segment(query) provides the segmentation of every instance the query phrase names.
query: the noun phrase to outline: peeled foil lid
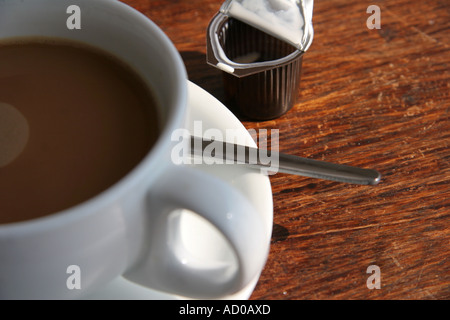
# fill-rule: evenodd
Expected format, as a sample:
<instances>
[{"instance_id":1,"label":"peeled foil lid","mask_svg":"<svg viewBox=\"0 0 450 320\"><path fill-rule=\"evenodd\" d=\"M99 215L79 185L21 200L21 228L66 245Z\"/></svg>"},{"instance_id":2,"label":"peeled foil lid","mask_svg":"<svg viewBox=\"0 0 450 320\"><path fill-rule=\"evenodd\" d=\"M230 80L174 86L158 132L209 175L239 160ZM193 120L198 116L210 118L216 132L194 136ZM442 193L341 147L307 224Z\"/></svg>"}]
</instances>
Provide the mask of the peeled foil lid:
<instances>
[{"instance_id":1,"label":"peeled foil lid","mask_svg":"<svg viewBox=\"0 0 450 320\"><path fill-rule=\"evenodd\" d=\"M220 8L221 13L239 20L290 44L302 51L306 51L312 43L313 35L312 17L313 13L313 0L226 0Z\"/></svg>"}]
</instances>

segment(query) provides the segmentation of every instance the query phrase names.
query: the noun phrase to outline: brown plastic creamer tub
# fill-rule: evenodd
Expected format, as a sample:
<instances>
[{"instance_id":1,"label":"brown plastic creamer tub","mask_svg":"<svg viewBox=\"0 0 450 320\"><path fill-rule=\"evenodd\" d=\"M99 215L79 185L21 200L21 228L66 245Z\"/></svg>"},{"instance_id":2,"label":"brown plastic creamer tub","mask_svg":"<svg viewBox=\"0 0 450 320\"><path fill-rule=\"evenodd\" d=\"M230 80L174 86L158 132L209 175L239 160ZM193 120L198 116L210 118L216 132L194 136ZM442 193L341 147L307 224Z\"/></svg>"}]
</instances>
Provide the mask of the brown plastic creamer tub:
<instances>
[{"instance_id":1,"label":"brown plastic creamer tub","mask_svg":"<svg viewBox=\"0 0 450 320\"><path fill-rule=\"evenodd\" d=\"M219 12L211 21L208 27L207 40L207 62L223 71L226 104L233 110L237 111L240 115L253 120L270 120L281 116L291 109L296 103L299 93L303 52L288 43L278 39L234 18L230 17Z\"/></svg>"}]
</instances>

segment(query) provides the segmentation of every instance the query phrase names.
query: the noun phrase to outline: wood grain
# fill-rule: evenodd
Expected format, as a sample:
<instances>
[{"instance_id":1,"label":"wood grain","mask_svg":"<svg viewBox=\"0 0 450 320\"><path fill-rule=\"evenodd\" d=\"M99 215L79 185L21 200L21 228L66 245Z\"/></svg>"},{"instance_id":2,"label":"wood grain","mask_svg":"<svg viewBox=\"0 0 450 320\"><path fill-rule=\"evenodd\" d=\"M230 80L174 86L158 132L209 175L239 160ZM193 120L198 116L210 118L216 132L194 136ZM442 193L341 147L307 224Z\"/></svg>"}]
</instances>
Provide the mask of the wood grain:
<instances>
[{"instance_id":1,"label":"wood grain","mask_svg":"<svg viewBox=\"0 0 450 320\"><path fill-rule=\"evenodd\" d=\"M381 183L374 187L351 185L280 174L271 177L274 205L274 225L270 255L251 299L450 299L449 227L450 219L450 130L449 115L450 15L448 2L436 0L426 2L399 0L386 1L322 0L315 3L313 20L315 33L313 44L304 57L300 96L297 105L280 119L263 122L242 121L248 129L278 129L280 133L279 146L280 151L321 160L377 169L385 176ZM224 101L221 72L205 64L206 27L223 2L215 0L171 1L153 0L128 0L124 1L139 10L159 25L174 43L184 59L190 80ZM366 8L371 4L377 4L381 10L381 29L368 30ZM381 271L381 289L367 289L366 282L369 276L366 272L369 265L378 265Z\"/></svg>"}]
</instances>

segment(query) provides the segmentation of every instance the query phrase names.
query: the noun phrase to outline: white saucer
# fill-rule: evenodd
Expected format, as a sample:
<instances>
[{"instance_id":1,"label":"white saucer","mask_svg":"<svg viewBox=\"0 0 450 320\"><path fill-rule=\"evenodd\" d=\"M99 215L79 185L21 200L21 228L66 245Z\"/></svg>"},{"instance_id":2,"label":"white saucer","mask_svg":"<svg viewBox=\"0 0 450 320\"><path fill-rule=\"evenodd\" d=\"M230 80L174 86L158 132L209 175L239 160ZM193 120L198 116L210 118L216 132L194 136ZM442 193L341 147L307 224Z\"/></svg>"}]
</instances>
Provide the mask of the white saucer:
<instances>
[{"instance_id":1,"label":"white saucer","mask_svg":"<svg viewBox=\"0 0 450 320\"><path fill-rule=\"evenodd\" d=\"M271 185L268 177L256 171L247 169L241 166L229 165L197 165L198 169L206 171L228 182L244 194L254 205L261 215L266 225L268 244L271 236L273 217L273 209ZM225 129L239 129L243 131L246 143L250 146L257 146L241 123L227 108L211 95L188 80L188 88L189 96L188 100L189 112L188 121L192 133L194 121L201 120L204 131L210 128L218 128L225 133ZM172 295L147 288L131 282L122 277L119 277L100 290L87 298L91 299L189 299L190 298ZM205 241L199 242L195 235L199 228L205 228L205 224L187 213L182 221L185 226L182 231L188 242L195 243L196 248ZM196 249L203 253L209 250L215 250L215 255L227 256L227 251L220 239L214 236L212 240L208 239L208 247ZM259 278L259 274L252 282L243 289L235 294L223 297L223 299L248 299L253 291ZM218 249L225 251L217 254Z\"/></svg>"}]
</instances>

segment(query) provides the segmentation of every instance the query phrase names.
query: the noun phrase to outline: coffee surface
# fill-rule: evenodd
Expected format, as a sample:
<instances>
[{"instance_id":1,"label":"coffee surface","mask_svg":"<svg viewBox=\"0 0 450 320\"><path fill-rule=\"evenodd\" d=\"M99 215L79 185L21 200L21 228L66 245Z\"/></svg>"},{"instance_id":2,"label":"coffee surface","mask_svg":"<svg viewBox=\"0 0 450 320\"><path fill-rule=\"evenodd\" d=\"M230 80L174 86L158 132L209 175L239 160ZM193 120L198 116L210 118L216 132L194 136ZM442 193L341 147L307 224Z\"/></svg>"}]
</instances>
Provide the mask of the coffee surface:
<instances>
[{"instance_id":1,"label":"coffee surface","mask_svg":"<svg viewBox=\"0 0 450 320\"><path fill-rule=\"evenodd\" d=\"M27 144L29 135L29 127L26 118L14 107L8 104L0 102L0 168L7 165L13 161L19 156Z\"/></svg>"},{"instance_id":2,"label":"coffee surface","mask_svg":"<svg viewBox=\"0 0 450 320\"><path fill-rule=\"evenodd\" d=\"M0 42L0 153L0 224L21 221L48 215L76 205L97 195L118 181L133 169L150 150L158 135L157 111L153 95L136 73L120 61L98 50L78 44L58 40L52 41L29 40L18 42Z\"/></svg>"}]
</instances>

